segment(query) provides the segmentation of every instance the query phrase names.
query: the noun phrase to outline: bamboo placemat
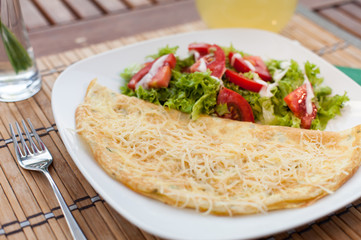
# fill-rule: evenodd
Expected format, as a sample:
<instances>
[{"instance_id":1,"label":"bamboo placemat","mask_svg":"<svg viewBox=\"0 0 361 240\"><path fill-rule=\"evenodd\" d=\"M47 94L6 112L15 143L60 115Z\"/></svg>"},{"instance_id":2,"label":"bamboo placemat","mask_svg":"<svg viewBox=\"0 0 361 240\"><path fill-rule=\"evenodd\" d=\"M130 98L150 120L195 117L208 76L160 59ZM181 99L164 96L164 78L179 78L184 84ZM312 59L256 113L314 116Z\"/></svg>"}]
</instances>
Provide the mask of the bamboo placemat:
<instances>
[{"instance_id":1,"label":"bamboo placemat","mask_svg":"<svg viewBox=\"0 0 361 240\"><path fill-rule=\"evenodd\" d=\"M50 171L66 201L85 234L90 239L158 239L131 224L112 209L94 190L81 174L67 152L58 133L51 108L51 91L54 83L60 72L64 70L67 66L84 58L118 47L144 40L177 33L206 29L201 21L188 24L146 33L124 38L41 58L36 61L43 77L43 86L41 91L33 97L21 102L0 104L0 239L71 239L66 223L50 186L47 181L40 173L27 171L19 168L15 159L13 145L9 135L8 124L29 117L54 157L54 161ZM303 16L296 14L286 28L282 31L282 35L296 40L333 64L361 68L361 50L318 26ZM328 216L292 230L266 237L272 239L361 239L361 198L353 203Z\"/></svg>"}]
</instances>

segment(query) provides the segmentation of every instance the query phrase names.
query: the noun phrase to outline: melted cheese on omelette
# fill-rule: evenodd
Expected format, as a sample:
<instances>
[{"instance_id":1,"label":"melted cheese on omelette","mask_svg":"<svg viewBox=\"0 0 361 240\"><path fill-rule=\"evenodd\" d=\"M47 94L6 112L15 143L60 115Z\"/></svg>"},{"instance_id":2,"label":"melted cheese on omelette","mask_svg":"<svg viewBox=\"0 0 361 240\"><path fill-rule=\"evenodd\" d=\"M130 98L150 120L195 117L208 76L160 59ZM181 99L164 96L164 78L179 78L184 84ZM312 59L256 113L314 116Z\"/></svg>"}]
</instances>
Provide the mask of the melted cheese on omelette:
<instances>
[{"instance_id":1,"label":"melted cheese on omelette","mask_svg":"<svg viewBox=\"0 0 361 240\"><path fill-rule=\"evenodd\" d=\"M226 215L249 214L276 209L291 208L305 206L334 191L353 175L361 162L361 125L343 132L329 132L297 129L285 127L260 125L207 116L203 116L194 121L186 114L113 92L93 81L89 86L83 103L76 110L76 124L78 132L90 146L95 158L107 173L135 191L174 206L194 208L200 212Z\"/></svg>"}]
</instances>

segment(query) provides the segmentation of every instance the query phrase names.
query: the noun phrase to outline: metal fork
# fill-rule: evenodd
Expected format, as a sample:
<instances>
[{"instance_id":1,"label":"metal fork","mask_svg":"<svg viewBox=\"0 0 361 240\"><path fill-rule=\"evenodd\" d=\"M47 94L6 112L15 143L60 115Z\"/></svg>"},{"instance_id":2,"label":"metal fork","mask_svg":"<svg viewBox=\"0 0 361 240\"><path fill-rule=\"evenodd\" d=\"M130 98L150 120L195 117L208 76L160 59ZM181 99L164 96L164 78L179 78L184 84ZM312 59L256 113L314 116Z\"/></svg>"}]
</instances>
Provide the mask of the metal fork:
<instances>
[{"instance_id":1,"label":"metal fork","mask_svg":"<svg viewBox=\"0 0 361 240\"><path fill-rule=\"evenodd\" d=\"M20 127L16 121L15 123L21 144L22 148L19 146L12 124L9 124L12 138L14 144L16 156L19 164L22 168L29 170L33 170L42 172L47 178L51 185L62 210L72 235L74 239L86 239L83 233L69 209L60 192L54 181L51 176L48 170L49 165L51 164L53 159L50 153L40 138L29 119L26 119L31 129L32 133L30 134L24 120L22 120L22 123L25 134L29 143L30 149L27 145ZM38 145L36 145L32 137L36 140Z\"/></svg>"}]
</instances>

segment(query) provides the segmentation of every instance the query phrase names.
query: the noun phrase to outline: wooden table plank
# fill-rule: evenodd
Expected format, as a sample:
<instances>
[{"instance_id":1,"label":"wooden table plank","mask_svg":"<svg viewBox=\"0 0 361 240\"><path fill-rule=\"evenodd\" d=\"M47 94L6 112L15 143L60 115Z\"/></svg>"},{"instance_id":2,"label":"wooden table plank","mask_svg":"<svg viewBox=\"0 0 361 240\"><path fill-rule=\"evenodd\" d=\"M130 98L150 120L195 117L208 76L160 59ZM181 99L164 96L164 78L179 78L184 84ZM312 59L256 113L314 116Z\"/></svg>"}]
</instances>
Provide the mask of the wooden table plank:
<instances>
[{"instance_id":1,"label":"wooden table plank","mask_svg":"<svg viewBox=\"0 0 361 240\"><path fill-rule=\"evenodd\" d=\"M164 4L171 3L177 0L153 0L158 4Z\"/></svg>"},{"instance_id":2,"label":"wooden table plank","mask_svg":"<svg viewBox=\"0 0 361 240\"><path fill-rule=\"evenodd\" d=\"M307 7L311 9L317 9L328 8L332 6L337 5L343 4L349 2L353 1L351 0L299 0L300 3Z\"/></svg>"},{"instance_id":3,"label":"wooden table plank","mask_svg":"<svg viewBox=\"0 0 361 240\"><path fill-rule=\"evenodd\" d=\"M318 223L318 224L323 231L327 232L327 233L332 239L337 240L344 239L342 240L350 239L348 235L343 231L331 220L327 220L324 222Z\"/></svg>"},{"instance_id":4,"label":"wooden table plank","mask_svg":"<svg viewBox=\"0 0 361 240\"><path fill-rule=\"evenodd\" d=\"M50 24L49 23L46 19L36 7L30 0L20 0L20 3L22 12L24 19L24 21L28 29L33 29L47 26Z\"/></svg>"},{"instance_id":5,"label":"wooden table plank","mask_svg":"<svg viewBox=\"0 0 361 240\"><path fill-rule=\"evenodd\" d=\"M170 4L178 0L154 0L156 4Z\"/></svg>"},{"instance_id":6,"label":"wooden table plank","mask_svg":"<svg viewBox=\"0 0 361 240\"><path fill-rule=\"evenodd\" d=\"M194 6L194 1L180 1L173 4L163 4L153 8L145 8L114 15L110 14L98 19L91 19L77 22L73 24L61 26L57 26L43 30L35 31L29 33L31 43L37 56L41 56L64 51L79 47L97 43L104 42L106 36L106 40L111 40L126 36L133 35L137 33L159 29L182 24L194 21L199 20L199 16ZM49 44L43 44L45 38Z\"/></svg>"},{"instance_id":7,"label":"wooden table plank","mask_svg":"<svg viewBox=\"0 0 361 240\"><path fill-rule=\"evenodd\" d=\"M342 10L346 13L348 14L357 20L359 20L361 23L361 3L357 4L358 3L351 3L349 4L345 4L339 7Z\"/></svg>"},{"instance_id":8,"label":"wooden table plank","mask_svg":"<svg viewBox=\"0 0 361 240\"><path fill-rule=\"evenodd\" d=\"M76 15L78 18L82 19L91 17L100 16L102 15L102 11L94 5L91 1L87 0L63 0L72 10Z\"/></svg>"},{"instance_id":9,"label":"wooden table plank","mask_svg":"<svg viewBox=\"0 0 361 240\"><path fill-rule=\"evenodd\" d=\"M0 186L0 215L3 216L3 217L0 222L0 226L1 226L10 222L12 222L17 221L16 217L10 204L8 199L6 198L5 193L1 185ZM19 223L15 223L17 224L9 225L9 227L3 227L4 231L7 233L14 231L15 231L20 227ZM16 237L22 238L26 238L24 234L24 232L20 231L17 235Z\"/></svg>"},{"instance_id":10,"label":"wooden table plank","mask_svg":"<svg viewBox=\"0 0 361 240\"><path fill-rule=\"evenodd\" d=\"M341 40L329 32L321 28L320 26L316 25L311 21L299 15L294 15L291 21L281 33L290 38L298 41L309 49L314 50L320 49L326 46L331 46L339 42Z\"/></svg>"},{"instance_id":11,"label":"wooden table plank","mask_svg":"<svg viewBox=\"0 0 361 240\"><path fill-rule=\"evenodd\" d=\"M110 13L122 11L127 9L127 7L122 1L118 0L105 0L107 1L101 0L90 0L93 2L99 7L103 10L104 13Z\"/></svg>"},{"instance_id":12,"label":"wooden table plank","mask_svg":"<svg viewBox=\"0 0 361 240\"><path fill-rule=\"evenodd\" d=\"M358 21L347 14L338 10L334 8L327 8L329 9L321 10L319 13L323 16L334 22L336 24L354 34L360 38L361 38L361 21Z\"/></svg>"},{"instance_id":13,"label":"wooden table plank","mask_svg":"<svg viewBox=\"0 0 361 240\"><path fill-rule=\"evenodd\" d=\"M132 8L136 8L142 6L146 6L150 5L155 1L151 0L122 0L124 3Z\"/></svg>"},{"instance_id":14,"label":"wooden table plank","mask_svg":"<svg viewBox=\"0 0 361 240\"><path fill-rule=\"evenodd\" d=\"M34 3L39 9L47 20L53 25L63 23L67 23L75 20L76 18L72 12L68 9L64 3L59 0L50 0L52 1L46 0L33 0Z\"/></svg>"},{"instance_id":15,"label":"wooden table plank","mask_svg":"<svg viewBox=\"0 0 361 240\"><path fill-rule=\"evenodd\" d=\"M12 209L16 217L17 221L21 222L27 220L27 216L26 214L21 207L16 195L3 170L0 165L0 184L4 193L3 198L7 198ZM32 228L24 228L23 231L28 239L35 239L35 234ZM1 156L3 156L3 154L9 154L7 150L3 147L0 151ZM2 214L0 215L2 219L8 219L9 217L8 215L4 215ZM3 224L7 224L13 221L6 221L8 222L3 221L5 222L0 222L3 228ZM0 132L6 131L3 128L3 124L0 127L4 130L0 130Z\"/></svg>"},{"instance_id":16,"label":"wooden table plank","mask_svg":"<svg viewBox=\"0 0 361 240\"><path fill-rule=\"evenodd\" d=\"M358 236L361 240L361 221L351 212L347 212L340 216L340 218L357 234L356 237L357 238Z\"/></svg>"},{"instance_id":17,"label":"wooden table plank","mask_svg":"<svg viewBox=\"0 0 361 240\"><path fill-rule=\"evenodd\" d=\"M326 240L331 240L330 236L316 224L312 224L311 228L323 239Z\"/></svg>"},{"instance_id":18,"label":"wooden table plank","mask_svg":"<svg viewBox=\"0 0 361 240\"><path fill-rule=\"evenodd\" d=\"M313 230L312 229L308 229L308 230L301 233L301 236L305 239L321 240L325 240Z\"/></svg>"}]
</instances>

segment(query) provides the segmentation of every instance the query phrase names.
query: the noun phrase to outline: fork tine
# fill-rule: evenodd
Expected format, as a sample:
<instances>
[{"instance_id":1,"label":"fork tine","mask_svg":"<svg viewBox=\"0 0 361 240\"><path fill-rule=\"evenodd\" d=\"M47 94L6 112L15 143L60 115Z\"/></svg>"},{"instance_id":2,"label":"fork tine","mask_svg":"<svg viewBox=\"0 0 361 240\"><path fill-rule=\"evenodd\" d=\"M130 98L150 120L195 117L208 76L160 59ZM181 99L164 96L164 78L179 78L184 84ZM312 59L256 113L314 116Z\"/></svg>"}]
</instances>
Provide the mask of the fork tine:
<instances>
[{"instance_id":1,"label":"fork tine","mask_svg":"<svg viewBox=\"0 0 361 240\"><path fill-rule=\"evenodd\" d=\"M9 124L10 128L11 135L13 143L15 147L15 153L17 157L17 159L21 159L20 158L25 156L22 152L19 145L17 141L16 135L13 128L12 124Z\"/></svg>"},{"instance_id":2,"label":"fork tine","mask_svg":"<svg viewBox=\"0 0 361 240\"><path fill-rule=\"evenodd\" d=\"M27 138L29 142L29 144L33 152L35 153L39 152L39 151L30 134L26 125L25 121L24 120L20 120L22 121L23 128L27 137Z\"/></svg>"},{"instance_id":3,"label":"fork tine","mask_svg":"<svg viewBox=\"0 0 361 240\"><path fill-rule=\"evenodd\" d=\"M25 153L25 155L27 155L32 154L32 153L28 147L23 136L21 129L18 123L19 122L15 122L15 123L18 133L21 143L23 147L23 149Z\"/></svg>"},{"instance_id":4,"label":"fork tine","mask_svg":"<svg viewBox=\"0 0 361 240\"><path fill-rule=\"evenodd\" d=\"M38 143L42 151L43 150L47 150L46 146L45 145L41 139L40 138L32 124L29 118L28 117L27 121L32 131L33 136L34 136Z\"/></svg>"}]
</instances>

